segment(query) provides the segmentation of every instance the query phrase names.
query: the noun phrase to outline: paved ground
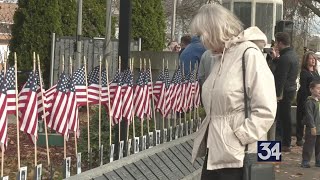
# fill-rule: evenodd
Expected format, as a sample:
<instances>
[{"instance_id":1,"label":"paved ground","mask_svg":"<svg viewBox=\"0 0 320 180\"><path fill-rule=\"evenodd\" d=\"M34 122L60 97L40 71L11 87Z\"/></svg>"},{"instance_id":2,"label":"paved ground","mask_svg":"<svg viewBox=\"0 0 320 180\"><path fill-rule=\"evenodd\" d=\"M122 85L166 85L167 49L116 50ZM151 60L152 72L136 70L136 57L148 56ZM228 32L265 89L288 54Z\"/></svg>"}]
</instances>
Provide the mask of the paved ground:
<instances>
[{"instance_id":1,"label":"paved ground","mask_svg":"<svg viewBox=\"0 0 320 180\"><path fill-rule=\"evenodd\" d=\"M292 152L288 153L284 153L282 154L283 156L282 163L278 165L276 165L276 180L285 180L289 179L306 180L320 180L320 167L315 167L314 164L314 157L312 162L311 163L311 168L302 168L300 167L301 159L302 147L294 146L292 148ZM293 144L295 144L295 140L293 138Z\"/></svg>"}]
</instances>

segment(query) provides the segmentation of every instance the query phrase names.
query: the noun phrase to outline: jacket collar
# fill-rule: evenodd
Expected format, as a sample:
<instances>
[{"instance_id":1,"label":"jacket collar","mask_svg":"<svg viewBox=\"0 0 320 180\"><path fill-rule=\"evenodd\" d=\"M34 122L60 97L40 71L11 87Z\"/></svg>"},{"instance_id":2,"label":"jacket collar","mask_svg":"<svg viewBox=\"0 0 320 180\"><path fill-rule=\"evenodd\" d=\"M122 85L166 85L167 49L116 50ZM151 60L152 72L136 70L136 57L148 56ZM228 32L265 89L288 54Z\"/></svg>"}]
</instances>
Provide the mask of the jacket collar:
<instances>
[{"instance_id":1,"label":"jacket collar","mask_svg":"<svg viewBox=\"0 0 320 180\"><path fill-rule=\"evenodd\" d=\"M293 49L291 47L287 47L283 49L279 52L280 54L281 55L282 55L291 50Z\"/></svg>"}]
</instances>

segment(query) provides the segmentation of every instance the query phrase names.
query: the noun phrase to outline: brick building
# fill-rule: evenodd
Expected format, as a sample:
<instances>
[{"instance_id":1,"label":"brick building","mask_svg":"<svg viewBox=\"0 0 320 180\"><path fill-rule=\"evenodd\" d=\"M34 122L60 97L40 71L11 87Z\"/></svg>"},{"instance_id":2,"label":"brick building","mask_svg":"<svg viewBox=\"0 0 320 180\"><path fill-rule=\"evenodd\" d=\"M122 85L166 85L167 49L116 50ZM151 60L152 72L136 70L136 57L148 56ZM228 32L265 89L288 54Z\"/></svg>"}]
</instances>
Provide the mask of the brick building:
<instances>
[{"instance_id":1,"label":"brick building","mask_svg":"<svg viewBox=\"0 0 320 180\"><path fill-rule=\"evenodd\" d=\"M4 57L4 53L8 51L8 48L9 42L11 38L11 28L14 21L13 20L14 13L18 6L16 2L17 1L10 0L0 0L0 62L2 62Z\"/></svg>"}]
</instances>

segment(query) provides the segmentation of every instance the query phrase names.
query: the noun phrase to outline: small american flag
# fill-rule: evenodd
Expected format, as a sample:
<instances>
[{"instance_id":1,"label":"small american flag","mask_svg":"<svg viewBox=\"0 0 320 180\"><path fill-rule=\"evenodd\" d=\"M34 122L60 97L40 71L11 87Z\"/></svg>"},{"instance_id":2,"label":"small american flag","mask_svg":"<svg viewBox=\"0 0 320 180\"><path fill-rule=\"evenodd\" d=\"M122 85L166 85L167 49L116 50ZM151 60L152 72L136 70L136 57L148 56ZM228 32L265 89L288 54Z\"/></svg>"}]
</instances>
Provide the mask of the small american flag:
<instances>
[{"instance_id":1,"label":"small american flag","mask_svg":"<svg viewBox=\"0 0 320 180\"><path fill-rule=\"evenodd\" d=\"M97 66L89 73L88 78L88 99L90 104L99 104L100 94L100 85L99 81L100 75L100 66Z\"/></svg>"},{"instance_id":2,"label":"small american flag","mask_svg":"<svg viewBox=\"0 0 320 180\"><path fill-rule=\"evenodd\" d=\"M122 100L123 103L122 106L123 117L124 117L130 122L132 117L133 103L133 87L132 89L133 83L133 76L131 71L130 70L126 70L124 74L123 80L122 91L123 89Z\"/></svg>"},{"instance_id":3,"label":"small american flag","mask_svg":"<svg viewBox=\"0 0 320 180\"><path fill-rule=\"evenodd\" d=\"M200 106L200 88L199 81L197 80L196 79L195 84L194 88L195 86L195 90L194 93L195 91L194 96L194 107L197 108Z\"/></svg>"},{"instance_id":4,"label":"small american flag","mask_svg":"<svg viewBox=\"0 0 320 180\"><path fill-rule=\"evenodd\" d=\"M180 66L175 72L173 77L172 82L173 85L171 91L171 98L170 96L171 102L171 107L173 111L179 111L180 109L180 104L181 106L180 100L181 102L182 88L181 84L182 78L182 74Z\"/></svg>"},{"instance_id":5,"label":"small american flag","mask_svg":"<svg viewBox=\"0 0 320 180\"><path fill-rule=\"evenodd\" d=\"M102 88L101 86L101 104L104 106L106 107L104 108L108 108L109 105L108 104L109 99L108 96L108 90L107 75L107 74L105 67L102 71L101 84Z\"/></svg>"},{"instance_id":6,"label":"small american flag","mask_svg":"<svg viewBox=\"0 0 320 180\"><path fill-rule=\"evenodd\" d=\"M167 117L170 111L171 107L171 101L170 97L172 89L171 87L172 87L170 83L170 79L169 72L168 68L166 68L164 69L165 81L165 92L166 90L165 97L165 111L163 115L166 117Z\"/></svg>"},{"instance_id":7,"label":"small american flag","mask_svg":"<svg viewBox=\"0 0 320 180\"><path fill-rule=\"evenodd\" d=\"M141 71L139 72L139 76L136 84L134 88L134 107L135 115L142 120L144 119L144 111L147 92L147 89L143 88L145 87L144 77L144 73L145 72Z\"/></svg>"},{"instance_id":8,"label":"small american flag","mask_svg":"<svg viewBox=\"0 0 320 180\"><path fill-rule=\"evenodd\" d=\"M121 89L122 83L122 79L121 75L119 71L117 71L117 72L109 87L110 87L110 95L111 111L111 115L113 118L113 124L116 124L121 120L122 116L122 94Z\"/></svg>"},{"instance_id":9,"label":"small american flag","mask_svg":"<svg viewBox=\"0 0 320 180\"><path fill-rule=\"evenodd\" d=\"M193 102L194 100L194 90L195 86L194 88L195 80L195 70L193 70L192 72L191 70L189 77L189 81L188 81L190 88L189 86L190 90L188 92L187 97L186 95L187 101L187 107L191 110L194 104Z\"/></svg>"},{"instance_id":10,"label":"small american flag","mask_svg":"<svg viewBox=\"0 0 320 180\"><path fill-rule=\"evenodd\" d=\"M146 94L147 93L145 101L145 108L144 106L145 113L147 117L147 118L151 118L152 114L151 109L151 101L152 95L153 91L152 93L152 89L151 74L150 76L151 72L150 69L146 69L148 70L145 70L145 79L144 77L145 83L145 87L143 87L147 89L147 90Z\"/></svg>"},{"instance_id":11,"label":"small american flag","mask_svg":"<svg viewBox=\"0 0 320 180\"><path fill-rule=\"evenodd\" d=\"M10 67L6 73L7 92L7 108L8 114L12 114L15 115L16 113L16 97L17 99L16 90L16 84L15 79L16 81L15 74L15 69L14 67Z\"/></svg>"},{"instance_id":12,"label":"small american flag","mask_svg":"<svg viewBox=\"0 0 320 180\"><path fill-rule=\"evenodd\" d=\"M5 145L6 147L7 145L7 86L6 81L4 75L4 73L0 72L0 102L2 102L0 105L0 143ZM4 151L4 149L1 150Z\"/></svg>"},{"instance_id":13,"label":"small american flag","mask_svg":"<svg viewBox=\"0 0 320 180\"><path fill-rule=\"evenodd\" d=\"M69 88L68 95L68 99L67 110L68 114L67 119L69 119L68 125L68 129L74 132L77 132L78 130L79 121L78 114L78 109L76 95L75 90L75 86L72 78L70 78L68 82L68 90Z\"/></svg>"},{"instance_id":14,"label":"small american flag","mask_svg":"<svg viewBox=\"0 0 320 180\"><path fill-rule=\"evenodd\" d=\"M33 141L37 138L38 118L38 112L37 85L37 75L33 72L31 72L27 81L20 93L18 99L19 97L19 112L20 130L25 132L29 135L30 135Z\"/></svg>"},{"instance_id":15,"label":"small american flag","mask_svg":"<svg viewBox=\"0 0 320 180\"><path fill-rule=\"evenodd\" d=\"M76 71L75 71L72 77L72 78L74 81L76 93L77 98L77 102L78 106L86 106L87 104L87 87L85 81L85 75L84 66L83 66Z\"/></svg>"},{"instance_id":16,"label":"small american flag","mask_svg":"<svg viewBox=\"0 0 320 180\"><path fill-rule=\"evenodd\" d=\"M57 89L54 96L54 100L52 110L48 124L48 127L67 137L68 135L68 115L67 111L68 101L68 80L65 73L63 72L60 76L57 86Z\"/></svg>"},{"instance_id":17,"label":"small american flag","mask_svg":"<svg viewBox=\"0 0 320 180\"><path fill-rule=\"evenodd\" d=\"M165 80L165 76L164 71L163 69L160 73L158 78L156 82L155 83L153 90L154 90L153 95L155 103L155 109L159 111L164 115L165 107L166 103L165 99L166 93Z\"/></svg>"}]
</instances>

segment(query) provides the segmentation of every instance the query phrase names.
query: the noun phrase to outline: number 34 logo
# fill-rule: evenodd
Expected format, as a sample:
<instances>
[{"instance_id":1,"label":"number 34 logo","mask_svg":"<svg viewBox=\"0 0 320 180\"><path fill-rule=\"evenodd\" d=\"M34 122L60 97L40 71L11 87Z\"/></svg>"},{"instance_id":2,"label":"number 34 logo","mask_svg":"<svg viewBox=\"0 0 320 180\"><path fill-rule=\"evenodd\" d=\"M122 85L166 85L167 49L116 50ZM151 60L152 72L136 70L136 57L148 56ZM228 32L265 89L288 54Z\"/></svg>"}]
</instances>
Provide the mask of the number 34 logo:
<instances>
[{"instance_id":1,"label":"number 34 logo","mask_svg":"<svg viewBox=\"0 0 320 180\"><path fill-rule=\"evenodd\" d=\"M258 147L257 160L260 161L276 162L280 162L281 160L282 155L281 152L281 142L279 141L258 141Z\"/></svg>"}]
</instances>

